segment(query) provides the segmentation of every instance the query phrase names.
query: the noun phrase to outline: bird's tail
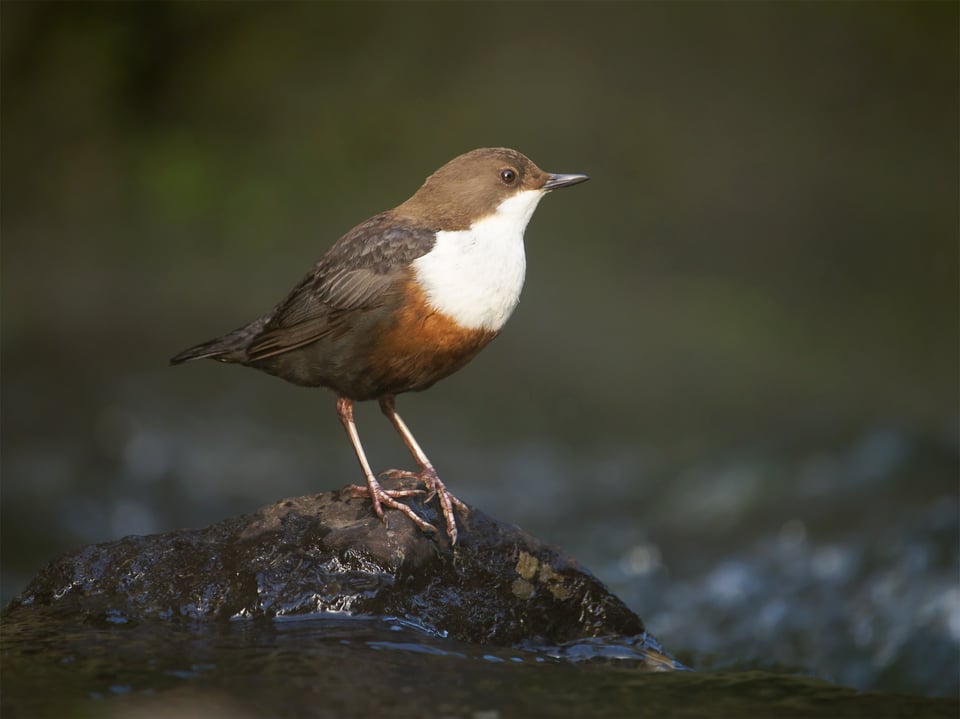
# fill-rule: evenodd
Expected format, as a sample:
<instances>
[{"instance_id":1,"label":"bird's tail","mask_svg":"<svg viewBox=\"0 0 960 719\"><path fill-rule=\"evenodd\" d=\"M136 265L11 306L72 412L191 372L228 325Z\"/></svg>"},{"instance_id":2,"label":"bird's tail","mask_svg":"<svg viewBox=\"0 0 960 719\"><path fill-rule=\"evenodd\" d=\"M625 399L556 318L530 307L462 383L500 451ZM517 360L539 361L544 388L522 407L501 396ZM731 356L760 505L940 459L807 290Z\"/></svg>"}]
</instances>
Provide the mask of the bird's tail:
<instances>
[{"instance_id":1,"label":"bird's tail","mask_svg":"<svg viewBox=\"0 0 960 719\"><path fill-rule=\"evenodd\" d=\"M189 348L182 351L170 359L170 365L177 365L192 360L208 358L220 359L225 353L229 351L222 340L224 338L217 338Z\"/></svg>"},{"instance_id":2,"label":"bird's tail","mask_svg":"<svg viewBox=\"0 0 960 719\"><path fill-rule=\"evenodd\" d=\"M243 362L246 358L246 349L252 338L256 336L262 328L263 320L261 319L225 335L185 349L170 359L170 365L176 365L192 360L209 358L224 362Z\"/></svg>"}]
</instances>

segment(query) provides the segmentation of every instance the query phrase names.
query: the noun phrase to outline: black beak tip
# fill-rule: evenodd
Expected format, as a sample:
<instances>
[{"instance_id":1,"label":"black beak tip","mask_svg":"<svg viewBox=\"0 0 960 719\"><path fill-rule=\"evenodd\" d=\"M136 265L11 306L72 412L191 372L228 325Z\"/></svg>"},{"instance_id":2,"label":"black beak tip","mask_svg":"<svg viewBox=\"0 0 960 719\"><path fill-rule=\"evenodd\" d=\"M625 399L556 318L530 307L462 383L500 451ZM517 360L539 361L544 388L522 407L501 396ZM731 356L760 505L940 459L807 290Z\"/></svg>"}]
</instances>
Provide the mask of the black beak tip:
<instances>
[{"instance_id":1,"label":"black beak tip","mask_svg":"<svg viewBox=\"0 0 960 719\"><path fill-rule=\"evenodd\" d=\"M543 189L548 191L581 183L586 181L591 178L585 174L550 174L546 183L544 184Z\"/></svg>"}]
</instances>

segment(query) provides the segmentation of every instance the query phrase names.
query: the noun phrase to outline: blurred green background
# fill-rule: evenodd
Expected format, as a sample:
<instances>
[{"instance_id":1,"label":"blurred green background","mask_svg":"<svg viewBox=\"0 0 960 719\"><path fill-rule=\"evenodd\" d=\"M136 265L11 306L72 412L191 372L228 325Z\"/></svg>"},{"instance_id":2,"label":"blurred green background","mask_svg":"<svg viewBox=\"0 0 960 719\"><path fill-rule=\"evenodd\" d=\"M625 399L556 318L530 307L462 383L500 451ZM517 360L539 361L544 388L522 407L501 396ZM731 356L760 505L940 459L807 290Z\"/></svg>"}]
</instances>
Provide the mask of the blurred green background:
<instances>
[{"instance_id":1,"label":"blurred green background","mask_svg":"<svg viewBox=\"0 0 960 719\"><path fill-rule=\"evenodd\" d=\"M594 182L544 204L528 236L529 281L519 312L498 345L443 393L465 402L507 401L519 392L538 425L502 418L501 429L576 437L584 430L583 413L615 439L744 436L760 431L831 433L882 415L933 427L957 411L957 98L956 7L951 4L511 4L46 4L5 4L3 12L3 314L5 381L20 386L22 369L49 363L47 378L30 393L34 411L51 398L69 412L69 391L88 373L104 376L161 363L172 350L240 324L275 303L334 239L360 220L405 199L433 169L460 152L486 144L516 146L550 171L588 171ZM33 412L27 406L6 416L13 431Z\"/></svg>"},{"instance_id":2,"label":"blurred green background","mask_svg":"<svg viewBox=\"0 0 960 719\"><path fill-rule=\"evenodd\" d=\"M336 238L360 221L407 198L429 173L460 152L493 144L518 148L549 172L589 172L592 182L546 197L527 231L528 276L521 303L502 336L468 368L422 395L401 397L399 407L455 493L589 557L619 550L598 525L588 539L570 538L569 525L588 520L550 506L555 495L583 493L593 471L643 486L644 471L610 470L619 457L643 456L667 484L679 467L712 465L744 452L821 453L879 429L937 447L938 468L922 491L956 506L960 330L958 319L958 5L954 3L64 3L2 3L2 543L5 600L49 557L85 542L212 521L275 499L340 486L359 477L328 392L306 392L250 370L203 364L168 370L165 360L184 347L241 325L276 303ZM363 407L359 428L377 467L405 462L404 451L375 409ZM630 507L639 526L663 511L685 524L683 503L663 509L643 499ZM909 477L884 501L889 512L918 491ZM746 537L763 522L750 520L723 531ZM864 493L853 506L869 516L871 493ZM856 508L836 521L858 524Z\"/></svg>"}]
</instances>

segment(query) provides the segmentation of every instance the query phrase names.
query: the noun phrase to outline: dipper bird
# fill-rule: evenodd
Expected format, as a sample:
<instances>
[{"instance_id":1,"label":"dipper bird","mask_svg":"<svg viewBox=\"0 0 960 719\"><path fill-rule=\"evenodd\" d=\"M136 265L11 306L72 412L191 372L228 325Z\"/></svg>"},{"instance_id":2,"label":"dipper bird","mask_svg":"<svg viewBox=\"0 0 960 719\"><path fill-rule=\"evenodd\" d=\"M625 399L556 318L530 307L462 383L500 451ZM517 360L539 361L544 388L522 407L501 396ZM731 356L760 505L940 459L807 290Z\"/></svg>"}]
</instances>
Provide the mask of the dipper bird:
<instances>
[{"instance_id":1,"label":"dipper bird","mask_svg":"<svg viewBox=\"0 0 960 719\"><path fill-rule=\"evenodd\" d=\"M426 533L437 530L400 500L424 490L384 490L372 471L361 444L353 416L353 402L376 399L420 467L416 472L389 470L380 476L417 478L429 490L425 501L438 497L451 543L458 541L454 507L466 513L467 507L450 493L395 408L395 394L423 390L463 367L498 334L518 303L525 276L524 231L539 201L547 192L588 180L587 174L547 174L520 152L504 148L481 148L456 157L429 176L413 196L395 208L371 217L340 238L290 293L267 314L223 336L185 350L169 360L173 364L204 358L253 367L302 386L329 388L338 394L336 408L361 466L367 486L353 486L354 495L370 497L375 513L384 520L384 506L403 512Z\"/></svg>"}]
</instances>

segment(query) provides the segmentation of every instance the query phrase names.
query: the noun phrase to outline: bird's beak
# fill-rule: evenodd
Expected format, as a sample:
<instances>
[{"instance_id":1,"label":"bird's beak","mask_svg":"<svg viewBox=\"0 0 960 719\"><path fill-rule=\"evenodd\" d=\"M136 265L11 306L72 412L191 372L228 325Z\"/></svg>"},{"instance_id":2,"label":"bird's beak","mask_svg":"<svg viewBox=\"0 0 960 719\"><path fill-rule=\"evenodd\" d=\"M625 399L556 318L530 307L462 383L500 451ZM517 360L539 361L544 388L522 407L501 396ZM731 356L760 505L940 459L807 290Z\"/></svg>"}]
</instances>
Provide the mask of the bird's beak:
<instances>
[{"instance_id":1,"label":"bird's beak","mask_svg":"<svg viewBox=\"0 0 960 719\"><path fill-rule=\"evenodd\" d=\"M548 191L580 183L590 179L588 175L582 174L549 174L548 179L542 189Z\"/></svg>"}]
</instances>

